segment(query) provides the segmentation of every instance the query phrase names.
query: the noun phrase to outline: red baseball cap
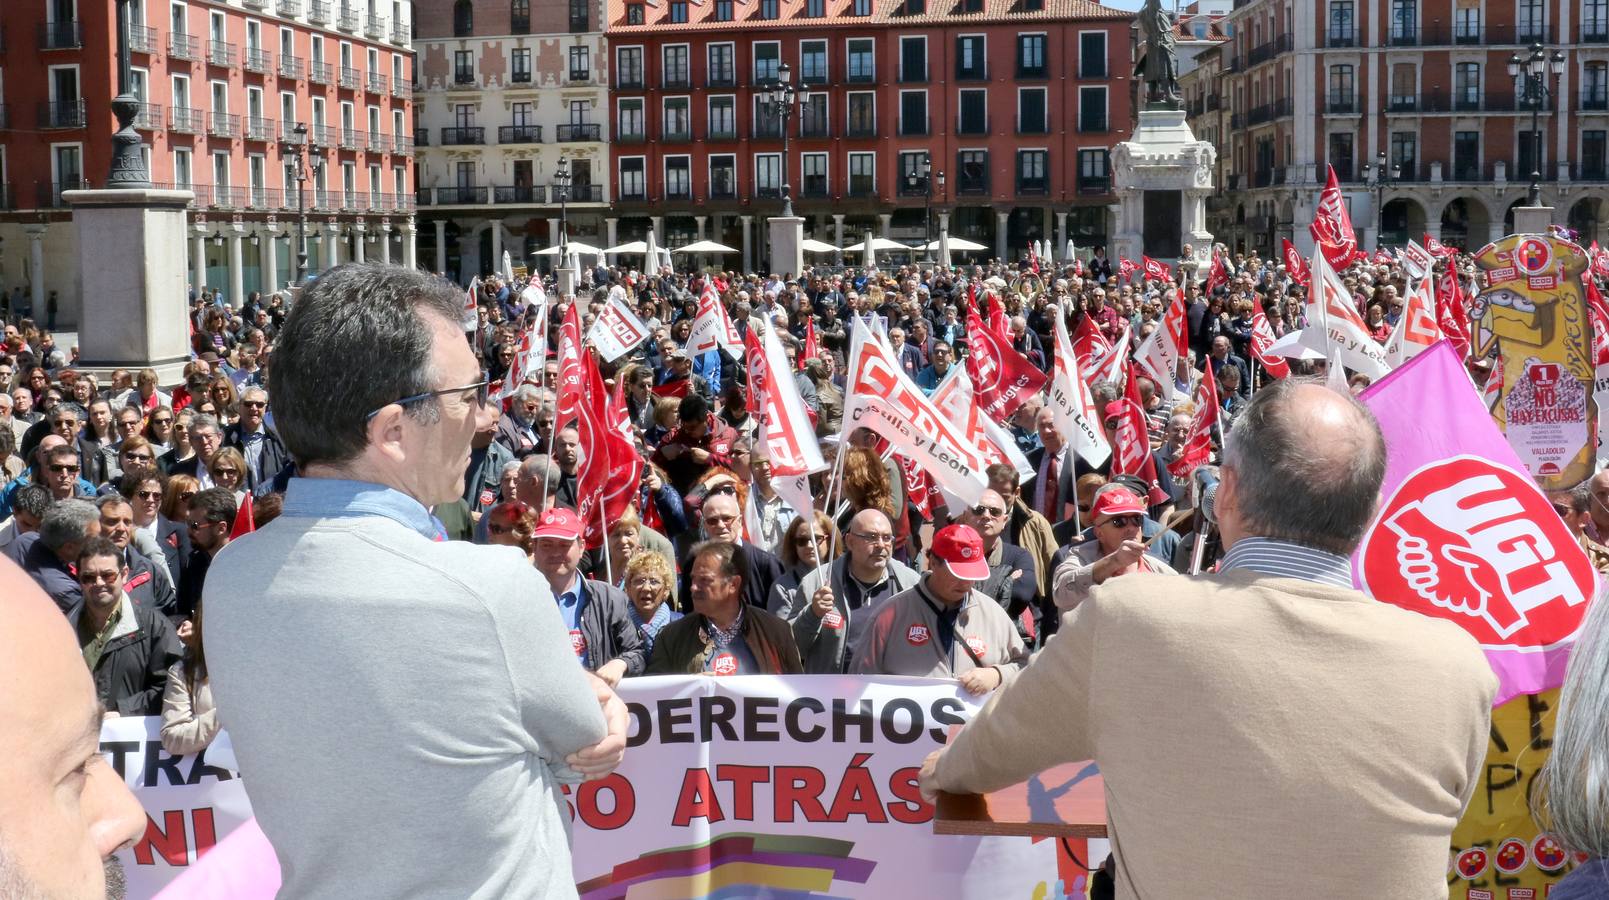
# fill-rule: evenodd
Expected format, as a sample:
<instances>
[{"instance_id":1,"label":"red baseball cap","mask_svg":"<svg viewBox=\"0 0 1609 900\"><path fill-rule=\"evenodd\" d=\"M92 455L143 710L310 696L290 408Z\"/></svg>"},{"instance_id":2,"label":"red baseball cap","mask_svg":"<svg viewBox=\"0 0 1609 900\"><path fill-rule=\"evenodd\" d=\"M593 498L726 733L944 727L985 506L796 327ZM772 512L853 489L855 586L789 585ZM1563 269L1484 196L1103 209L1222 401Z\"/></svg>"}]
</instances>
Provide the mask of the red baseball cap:
<instances>
[{"instance_id":1,"label":"red baseball cap","mask_svg":"<svg viewBox=\"0 0 1609 900\"><path fill-rule=\"evenodd\" d=\"M934 535L931 550L942 561L956 577L971 581L984 581L990 576L990 570L986 560L982 540L976 530L965 524L953 524L941 529Z\"/></svg>"},{"instance_id":2,"label":"red baseball cap","mask_svg":"<svg viewBox=\"0 0 1609 900\"><path fill-rule=\"evenodd\" d=\"M1147 511L1142 500L1127 488L1104 491L1096 498L1091 513L1093 522L1099 523L1106 519L1132 514L1145 515Z\"/></svg>"},{"instance_id":3,"label":"red baseball cap","mask_svg":"<svg viewBox=\"0 0 1609 900\"><path fill-rule=\"evenodd\" d=\"M556 507L542 512L532 535L533 539L549 538L574 541L579 538L583 532L583 526L576 513L566 508Z\"/></svg>"}]
</instances>

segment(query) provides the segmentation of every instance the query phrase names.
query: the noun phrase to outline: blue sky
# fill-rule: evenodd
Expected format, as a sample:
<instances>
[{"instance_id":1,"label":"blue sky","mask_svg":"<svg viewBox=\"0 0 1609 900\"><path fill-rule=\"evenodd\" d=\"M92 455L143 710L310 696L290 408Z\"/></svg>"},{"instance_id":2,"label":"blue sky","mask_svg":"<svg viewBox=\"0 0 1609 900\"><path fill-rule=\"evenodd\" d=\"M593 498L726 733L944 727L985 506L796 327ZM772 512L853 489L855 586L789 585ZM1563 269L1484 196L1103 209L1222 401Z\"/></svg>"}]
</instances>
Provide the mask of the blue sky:
<instances>
[{"instance_id":1,"label":"blue sky","mask_svg":"<svg viewBox=\"0 0 1609 900\"><path fill-rule=\"evenodd\" d=\"M1144 0L1098 0L1102 5L1115 8L1127 10L1137 10Z\"/></svg>"}]
</instances>

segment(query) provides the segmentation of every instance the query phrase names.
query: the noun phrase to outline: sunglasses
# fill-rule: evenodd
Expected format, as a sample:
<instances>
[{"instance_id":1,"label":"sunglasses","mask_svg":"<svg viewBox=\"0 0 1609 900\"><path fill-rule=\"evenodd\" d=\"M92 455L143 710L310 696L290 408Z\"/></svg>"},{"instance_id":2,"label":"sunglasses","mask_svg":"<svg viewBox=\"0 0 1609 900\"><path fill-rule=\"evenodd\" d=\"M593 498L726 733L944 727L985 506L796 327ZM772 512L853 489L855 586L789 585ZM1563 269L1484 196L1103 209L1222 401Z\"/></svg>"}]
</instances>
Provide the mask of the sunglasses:
<instances>
[{"instance_id":1,"label":"sunglasses","mask_svg":"<svg viewBox=\"0 0 1609 900\"><path fill-rule=\"evenodd\" d=\"M216 470L218 475L222 476L223 475L236 476L240 475L239 470L231 467L232 468L220 468Z\"/></svg>"},{"instance_id":2,"label":"sunglasses","mask_svg":"<svg viewBox=\"0 0 1609 900\"><path fill-rule=\"evenodd\" d=\"M1004 509L980 505L971 508L972 514L979 517L989 517L991 518L1005 516Z\"/></svg>"},{"instance_id":3,"label":"sunglasses","mask_svg":"<svg viewBox=\"0 0 1609 900\"><path fill-rule=\"evenodd\" d=\"M1573 510L1568 507L1557 504L1552 504L1552 507L1555 512L1562 517L1572 514Z\"/></svg>"},{"instance_id":4,"label":"sunglasses","mask_svg":"<svg viewBox=\"0 0 1609 900\"><path fill-rule=\"evenodd\" d=\"M136 491L136 497L142 500L159 500L162 496L160 491Z\"/></svg>"},{"instance_id":5,"label":"sunglasses","mask_svg":"<svg viewBox=\"0 0 1609 900\"><path fill-rule=\"evenodd\" d=\"M1143 517L1138 515L1126 515L1114 517L1108 520L1107 524L1120 528L1141 527L1143 523Z\"/></svg>"},{"instance_id":6,"label":"sunglasses","mask_svg":"<svg viewBox=\"0 0 1609 900\"><path fill-rule=\"evenodd\" d=\"M116 571L98 573L86 571L80 571L76 579L82 584L94 584L98 583L113 584L118 582L121 577L121 573Z\"/></svg>"},{"instance_id":7,"label":"sunglasses","mask_svg":"<svg viewBox=\"0 0 1609 900\"><path fill-rule=\"evenodd\" d=\"M80 471L80 467L76 465L54 464L50 464L49 471L56 473L76 473Z\"/></svg>"},{"instance_id":8,"label":"sunglasses","mask_svg":"<svg viewBox=\"0 0 1609 900\"><path fill-rule=\"evenodd\" d=\"M254 408L266 408L267 404L266 401L242 401L241 405L245 407Z\"/></svg>"},{"instance_id":9,"label":"sunglasses","mask_svg":"<svg viewBox=\"0 0 1609 900\"><path fill-rule=\"evenodd\" d=\"M479 408L483 408L487 405L489 392L489 381L484 379L472 384L456 387L425 392L397 399L386 405L396 405L405 406L427 399L466 392L471 390L475 390L475 402ZM370 419L379 414L384 406L367 414L366 419Z\"/></svg>"},{"instance_id":10,"label":"sunglasses","mask_svg":"<svg viewBox=\"0 0 1609 900\"><path fill-rule=\"evenodd\" d=\"M153 424L164 425L169 425L174 421L172 417L158 417L152 419Z\"/></svg>"}]
</instances>

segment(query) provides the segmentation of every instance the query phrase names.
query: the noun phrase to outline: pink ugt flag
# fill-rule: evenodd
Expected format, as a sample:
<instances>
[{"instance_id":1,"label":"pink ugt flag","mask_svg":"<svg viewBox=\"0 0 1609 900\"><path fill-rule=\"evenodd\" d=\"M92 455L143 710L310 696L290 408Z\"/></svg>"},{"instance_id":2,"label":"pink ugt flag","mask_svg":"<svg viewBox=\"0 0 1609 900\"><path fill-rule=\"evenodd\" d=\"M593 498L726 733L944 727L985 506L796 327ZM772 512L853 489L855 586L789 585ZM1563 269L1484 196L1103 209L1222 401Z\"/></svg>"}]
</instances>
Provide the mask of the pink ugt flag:
<instances>
[{"instance_id":1,"label":"pink ugt flag","mask_svg":"<svg viewBox=\"0 0 1609 900\"><path fill-rule=\"evenodd\" d=\"M1519 695L1547 690L1562 684L1569 652L1598 588L1598 577L1584 551L1530 476L1470 385L1457 352L1444 339L1372 385L1359 397L1378 419L1386 441L1388 460L1377 516L1352 559L1356 586L1380 601L1458 624L1479 642L1499 682L1495 706Z\"/></svg>"}]
</instances>

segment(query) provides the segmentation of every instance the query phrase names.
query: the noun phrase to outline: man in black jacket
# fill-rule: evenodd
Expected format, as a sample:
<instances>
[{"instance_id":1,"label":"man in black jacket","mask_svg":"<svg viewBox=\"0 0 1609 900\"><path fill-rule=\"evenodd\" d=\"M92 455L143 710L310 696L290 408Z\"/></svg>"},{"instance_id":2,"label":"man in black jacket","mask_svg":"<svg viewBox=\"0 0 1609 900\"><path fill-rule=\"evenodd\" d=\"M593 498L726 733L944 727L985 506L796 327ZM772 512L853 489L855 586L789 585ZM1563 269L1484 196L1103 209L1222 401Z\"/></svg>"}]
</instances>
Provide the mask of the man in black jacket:
<instances>
[{"instance_id":1,"label":"man in black jacket","mask_svg":"<svg viewBox=\"0 0 1609 900\"><path fill-rule=\"evenodd\" d=\"M67 614L93 678L98 699L108 715L141 716L160 715L169 667L180 658L179 646L168 620L155 610L135 605L123 588L128 572L118 548L106 538L96 537L85 542L77 556L77 577L84 597Z\"/></svg>"},{"instance_id":2,"label":"man in black jacket","mask_svg":"<svg viewBox=\"0 0 1609 900\"><path fill-rule=\"evenodd\" d=\"M578 569L586 550L582 524L575 512L562 507L556 507L542 512L534 532L536 568L547 580L570 634L573 648L584 667L614 687L622 677L642 675L646 664L646 653L642 646L639 633L630 615L630 605L623 591L608 584L583 578Z\"/></svg>"},{"instance_id":3,"label":"man in black jacket","mask_svg":"<svg viewBox=\"0 0 1609 900\"><path fill-rule=\"evenodd\" d=\"M237 510L237 506L233 492L226 488L213 487L199 492L191 501L187 517L188 528L192 549L179 583L176 614L183 618L189 618L197 602L201 599L206 575L212 560L230 541L230 533Z\"/></svg>"},{"instance_id":4,"label":"man in black jacket","mask_svg":"<svg viewBox=\"0 0 1609 900\"><path fill-rule=\"evenodd\" d=\"M246 459L247 487L256 495L260 495L259 486L271 483L277 474L290 463L290 457L280 438L265 422L268 398L266 391L259 387L251 387L242 392L240 403L240 420L224 429L223 446L238 448Z\"/></svg>"},{"instance_id":5,"label":"man in black jacket","mask_svg":"<svg viewBox=\"0 0 1609 900\"><path fill-rule=\"evenodd\" d=\"M735 549L734 563L742 574L741 595L746 604L764 609L768 608L772 589L785 572L777 556L761 548L743 542L741 515L734 488L718 485L706 496L699 512L704 537L709 541L734 543ZM678 555L683 558L681 584L678 592L684 613L693 611L689 581L692 561L690 545L700 539L690 530L677 537Z\"/></svg>"}]
</instances>

